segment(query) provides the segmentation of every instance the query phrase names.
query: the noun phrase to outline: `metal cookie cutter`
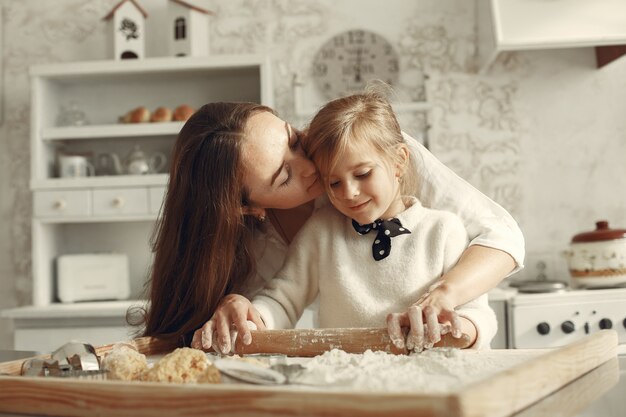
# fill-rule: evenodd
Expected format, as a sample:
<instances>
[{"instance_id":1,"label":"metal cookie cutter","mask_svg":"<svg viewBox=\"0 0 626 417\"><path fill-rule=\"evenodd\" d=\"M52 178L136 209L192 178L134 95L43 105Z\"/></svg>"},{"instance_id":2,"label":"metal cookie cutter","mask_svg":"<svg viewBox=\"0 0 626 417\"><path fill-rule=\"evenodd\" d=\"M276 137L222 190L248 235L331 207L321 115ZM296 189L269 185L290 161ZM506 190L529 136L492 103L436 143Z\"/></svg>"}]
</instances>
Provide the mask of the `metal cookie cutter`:
<instances>
[{"instance_id":1,"label":"metal cookie cutter","mask_svg":"<svg viewBox=\"0 0 626 417\"><path fill-rule=\"evenodd\" d=\"M53 352L50 359L45 359L35 358L23 362L21 375L26 376L57 377L74 377L84 379L106 379L106 371L100 369L100 362L93 346L83 343L71 342L62 346Z\"/></svg>"},{"instance_id":2,"label":"metal cookie cutter","mask_svg":"<svg viewBox=\"0 0 626 417\"><path fill-rule=\"evenodd\" d=\"M52 353L52 359L57 361L61 364L68 364L75 370L100 370L100 361L93 346L86 343L74 342L70 342L65 344Z\"/></svg>"}]
</instances>

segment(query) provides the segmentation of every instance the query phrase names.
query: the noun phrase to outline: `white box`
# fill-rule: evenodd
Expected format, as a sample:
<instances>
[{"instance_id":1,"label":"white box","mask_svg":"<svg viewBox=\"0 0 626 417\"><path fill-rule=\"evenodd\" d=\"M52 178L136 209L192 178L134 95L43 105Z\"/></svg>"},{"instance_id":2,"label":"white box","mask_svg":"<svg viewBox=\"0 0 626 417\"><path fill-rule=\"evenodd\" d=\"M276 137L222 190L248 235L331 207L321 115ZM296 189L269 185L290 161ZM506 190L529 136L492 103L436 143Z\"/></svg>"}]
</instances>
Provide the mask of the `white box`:
<instances>
[{"instance_id":1,"label":"white box","mask_svg":"<svg viewBox=\"0 0 626 417\"><path fill-rule=\"evenodd\" d=\"M102 300L118 300L127 299L130 294L129 265L127 254L75 254L73 255L62 255L57 258L57 295L61 302L68 302Z\"/></svg>"}]
</instances>

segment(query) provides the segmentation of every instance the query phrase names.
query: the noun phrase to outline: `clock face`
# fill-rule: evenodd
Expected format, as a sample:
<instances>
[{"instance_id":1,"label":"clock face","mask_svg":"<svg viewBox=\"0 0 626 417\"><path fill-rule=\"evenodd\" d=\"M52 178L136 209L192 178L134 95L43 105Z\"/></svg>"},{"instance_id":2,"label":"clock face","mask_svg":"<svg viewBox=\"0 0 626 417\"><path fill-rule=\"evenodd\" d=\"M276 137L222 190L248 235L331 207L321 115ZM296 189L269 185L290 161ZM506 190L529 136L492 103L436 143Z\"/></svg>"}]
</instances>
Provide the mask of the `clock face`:
<instances>
[{"instance_id":1,"label":"clock face","mask_svg":"<svg viewBox=\"0 0 626 417\"><path fill-rule=\"evenodd\" d=\"M313 75L317 86L327 99L332 99L340 96L361 92L370 80L378 79L394 86L399 72L398 56L390 43L380 35L369 31L361 30L350 30L337 35L324 44L314 58Z\"/></svg>"}]
</instances>

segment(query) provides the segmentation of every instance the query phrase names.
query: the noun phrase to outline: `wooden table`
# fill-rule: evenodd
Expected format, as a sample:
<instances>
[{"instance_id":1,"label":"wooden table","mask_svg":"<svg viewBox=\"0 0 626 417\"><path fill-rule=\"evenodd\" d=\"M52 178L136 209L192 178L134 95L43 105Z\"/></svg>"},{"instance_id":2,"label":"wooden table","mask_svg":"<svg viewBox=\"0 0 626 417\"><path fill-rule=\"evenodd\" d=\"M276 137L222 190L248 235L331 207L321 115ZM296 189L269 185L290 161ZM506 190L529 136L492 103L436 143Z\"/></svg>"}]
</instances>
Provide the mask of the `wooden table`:
<instances>
[{"instance_id":1,"label":"wooden table","mask_svg":"<svg viewBox=\"0 0 626 417\"><path fill-rule=\"evenodd\" d=\"M505 370L488 379L482 380L456 392L434 395L397 393L362 393L309 390L287 386L273 387L228 384L210 385L184 385L135 382L71 380L50 378L28 378L18 376L21 361L0 363L0 371L16 376L0 376L0 412L45 415L81 416L90 415L127 416L188 416L193 415L228 416L408 416L495 417L512 415L535 403L535 407L548 407L550 402L536 402L575 380L580 379L550 398L553 404L558 401L575 406L576 400L590 401L620 377L616 363L617 333L612 330L603 330L562 348L547 351L522 364ZM168 351L168 346L154 339L138 346L140 352L150 355ZM98 348L98 354L104 353L109 347ZM526 412L534 415L531 407Z\"/></svg>"}]
</instances>

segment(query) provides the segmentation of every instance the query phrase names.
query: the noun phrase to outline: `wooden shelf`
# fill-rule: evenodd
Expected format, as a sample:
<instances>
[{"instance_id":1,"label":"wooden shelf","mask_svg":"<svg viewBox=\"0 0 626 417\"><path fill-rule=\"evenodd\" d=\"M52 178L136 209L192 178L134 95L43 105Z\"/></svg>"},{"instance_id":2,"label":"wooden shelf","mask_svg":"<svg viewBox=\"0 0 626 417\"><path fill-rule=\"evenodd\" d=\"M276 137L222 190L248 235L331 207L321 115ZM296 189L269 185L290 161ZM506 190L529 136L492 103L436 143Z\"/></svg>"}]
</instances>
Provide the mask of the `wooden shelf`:
<instances>
[{"instance_id":1,"label":"wooden shelf","mask_svg":"<svg viewBox=\"0 0 626 417\"><path fill-rule=\"evenodd\" d=\"M43 128L41 134L41 139L45 141L68 140L82 140L112 138L132 138L162 136L174 136L178 134L184 123L185 122L163 122L161 123L112 124L108 125L99 125L77 126L59 127Z\"/></svg>"}]
</instances>

